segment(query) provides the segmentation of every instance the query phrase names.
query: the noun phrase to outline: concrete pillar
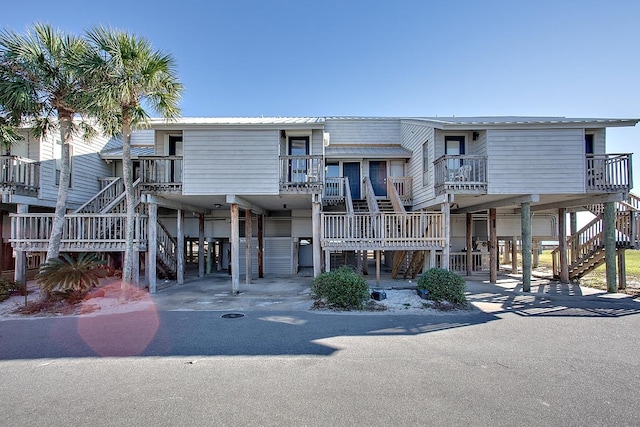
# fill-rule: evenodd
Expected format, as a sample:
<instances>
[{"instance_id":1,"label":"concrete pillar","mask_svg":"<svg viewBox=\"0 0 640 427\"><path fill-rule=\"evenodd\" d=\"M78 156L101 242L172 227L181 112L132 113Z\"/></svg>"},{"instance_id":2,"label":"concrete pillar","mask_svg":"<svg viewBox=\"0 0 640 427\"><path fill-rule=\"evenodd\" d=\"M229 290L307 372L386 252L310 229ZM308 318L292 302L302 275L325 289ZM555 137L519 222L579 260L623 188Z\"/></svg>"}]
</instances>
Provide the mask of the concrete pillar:
<instances>
[{"instance_id":1,"label":"concrete pillar","mask_svg":"<svg viewBox=\"0 0 640 427\"><path fill-rule=\"evenodd\" d=\"M497 231L496 227L497 215L496 209L489 209L489 229L490 239L489 243L490 265L490 283L494 284L497 283L498 257L498 248Z\"/></svg>"},{"instance_id":2,"label":"concrete pillar","mask_svg":"<svg viewBox=\"0 0 640 427\"><path fill-rule=\"evenodd\" d=\"M532 268L537 268L539 265L539 263L540 241L536 240L532 240L532 250L533 254L532 263Z\"/></svg>"},{"instance_id":3,"label":"concrete pillar","mask_svg":"<svg viewBox=\"0 0 640 427\"><path fill-rule=\"evenodd\" d=\"M176 250L177 266L177 285L183 285L184 283L185 251L184 221L184 210L179 209L177 212L177 246Z\"/></svg>"},{"instance_id":4,"label":"concrete pillar","mask_svg":"<svg viewBox=\"0 0 640 427\"><path fill-rule=\"evenodd\" d=\"M257 257L258 265L258 277L263 279L264 275L264 237L263 233L264 223L264 215L259 214L257 218L258 223L257 226L258 237L257 235L258 243L258 253Z\"/></svg>"},{"instance_id":5,"label":"concrete pillar","mask_svg":"<svg viewBox=\"0 0 640 427\"><path fill-rule=\"evenodd\" d=\"M625 260L626 250L624 249L618 249L617 253L618 265L618 289L622 290L626 289L626 258Z\"/></svg>"},{"instance_id":6,"label":"concrete pillar","mask_svg":"<svg viewBox=\"0 0 640 427\"><path fill-rule=\"evenodd\" d=\"M559 244L560 272L560 283L569 283L569 276L567 250L566 219L566 208L559 208L558 234Z\"/></svg>"},{"instance_id":7,"label":"concrete pillar","mask_svg":"<svg viewBox=\"0 0 640 427\"><path fill-rule=\"evenodd\" d=\"M240 242L239 237L239 205L234 203L230 205L231 213L231 228L230 233L231 239L231 257L230 261L231 265L232 287L232 293L235 294L239 293L239 246Z\"/></svg>"},{"instance_id":8,"label":"concrete pillar","mask_svg":"<svg viewBox=\"0 0 640 427\"><path fill-rule=\"evenodd\" d=\"M247 285L251 284L252 272L252 209L246 209L245 212L245 282Z\"/></svg>"},{"instance_id":9,"label":"concrete pillar","mask_svg":"<svg viewBox=\"0 0 640 427\"><path fill-rule=\"evenodd\" d=\"M607 292L613 293L617 292L616 277L616 227L615 223L616 217L616 213L615 202L606 202L604 205L604 233L605 255L606 272Z\"/></svg>"},{"instance_id":10,"label":"concrete pillar","mask_svg":"<svg viewBox=\"0 0 640 427\"><path fill-rule=\"evenodd\" d=\"M210 239L207 239L208 243L207 248L207 252L205 270L205 274L212 274L213 270L214 244L215 246L215 244L212 238L208 238Z\"/></svg>"},{"instance_id":11,"label":"concrete pillar","mask_svg":"<svg viewBox=\"0 0 640 427\"><path fill-rule=\"evenodd\" d=\"M531 292L532 258L532 246L531 223L531 218L530 203L521 203L521 225L522 247L521 257L522 261L523 292Z\"/></svg>"},{"instance_id":12,"label":"concrete pillar","mask_svg":"<svg viewBox=\"0 0 640 427\"><path fill-rule=\"evenodd\" d=\"M146 264L146 274L150 293L156 293L157 291L157 244L157 226L158 228L157 219L158 205L154 203L148 203L148 243Z\"/></svg>"},{"instance_id":13,"label":"concrete pillar","mask_svg":"<svg viewBox=\"0 0 640 427\"><path fill-rule=\"evenodd\" d=\"M205 218L203 213L199 213L199 229L198 252L198 277L200 278L204 277L205 273L205 238L204 234L205 224Z\"/></svg>"},{"instance_id":14,"label":"concrete pillar","mask_svg":"<svg viewBox=\"0 0 640 427\"><path fill-rule=\"evenodd\" d=\"M322 227L321 220L321 206L320 202L314 199L312 202L312 231L313 259L314 277L317 277L322 271L322 266L321 227Z\"/></svg>"},{"instance_id":15,"label":"concrete pillar","mask_svg":"<svg viewBox=\"0 0 640 427\"><path fill-rule=\"evenodd\" d=\"M518 238L517 236L513 236L511 242L511 268L512 274L517 274L518 272L518 259L517 254L518 242Z\"/></svg>"}]
</instances>

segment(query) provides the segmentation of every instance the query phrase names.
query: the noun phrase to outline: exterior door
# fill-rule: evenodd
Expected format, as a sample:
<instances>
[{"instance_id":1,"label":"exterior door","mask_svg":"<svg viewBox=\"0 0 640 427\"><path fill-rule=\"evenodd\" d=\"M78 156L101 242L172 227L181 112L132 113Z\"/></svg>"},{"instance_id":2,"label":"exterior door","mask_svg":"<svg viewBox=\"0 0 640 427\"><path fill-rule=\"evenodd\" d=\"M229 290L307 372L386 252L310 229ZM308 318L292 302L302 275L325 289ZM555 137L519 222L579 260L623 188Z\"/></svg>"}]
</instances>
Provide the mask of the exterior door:
<instances>
[{"instance_id":1,"label":"exterior door","mask_svg":"<svg viewBox=\"0 0 640 427\"><path fill-rule=\"evenodd\" d=\"M369 161L369 175L370 179L374 192L375 196L387 196L387 190L386 186L387 182L387 165L386 161Z\"/></svg>"},{"instance_id":2,"label":"exterior door","mask_svg":"<svg viewBox=\"0 0 640 427\"><path fill-rule=\"evenodd\" d=\"M307 181L307 163L305 158L294 158L290 160L290 174L289 181L295 183L302 183ZM289 137L289 156L307 156L309 153L309 137Z\"/></svg>"},{"instance_id":3,"label":"exterior door","mask_svg":"<svg viewBox=\"0 0 640 427\"><path fill-rule=\"evenodd\" d=\"M445 155L465 155L465 136L445 136ZM450 181L454 180L458 173L459 168L463 165L463 159L449 159L447 162L448 176L448 180Z\"/></svg>"},{"instance_id":4,"label":"exterior door","mask_svg":"<svg viewBox=\"0 0 640 427\"><path fill-rule=\"evenodd\" d=\"M343 162L343 176L348 178L351 195L353 200L357 200L361 199L360 170L360 162Z\"/></svg>"}]
</instances>

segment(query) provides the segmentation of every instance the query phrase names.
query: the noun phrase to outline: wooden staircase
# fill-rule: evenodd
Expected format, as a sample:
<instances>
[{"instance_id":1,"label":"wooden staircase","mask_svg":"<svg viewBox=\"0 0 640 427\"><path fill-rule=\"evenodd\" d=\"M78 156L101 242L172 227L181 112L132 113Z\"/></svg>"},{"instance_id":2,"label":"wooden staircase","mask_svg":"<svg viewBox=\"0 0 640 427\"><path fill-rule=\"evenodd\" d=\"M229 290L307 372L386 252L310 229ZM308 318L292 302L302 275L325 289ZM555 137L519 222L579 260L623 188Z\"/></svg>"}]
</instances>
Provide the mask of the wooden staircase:
<instances>
[{"instance_id":1,"label":"wooden staircase","mask_svg":"<svg viewBox=\"0 0 640 427\"><path fill-rule=\"evenodd\" d=\"M596 217L576 233L568 237L566 242L569 276L570 280L578 279L591 272L605 263L604 217L604 206L600 204L587 207ZM638 249L640 242L640 199L631 193L626 201L616 203L616 217L615 221L616 229L616 249ZM552 253L554 278L560 278L560 253L558 247Z\"/></svg>"},{"instance_id":2,"label":"wooden staircase","mask_svg":"<svg viewBox=\"0 0 640 427\"><path fill-rule=\"evenodd\" d=\"M423 267L426 254L426 251L396 251L393 258L392 277L394 279L401 275L405 279L410 278L415 279L422 269Z\"/></svg>"}]
</instances>

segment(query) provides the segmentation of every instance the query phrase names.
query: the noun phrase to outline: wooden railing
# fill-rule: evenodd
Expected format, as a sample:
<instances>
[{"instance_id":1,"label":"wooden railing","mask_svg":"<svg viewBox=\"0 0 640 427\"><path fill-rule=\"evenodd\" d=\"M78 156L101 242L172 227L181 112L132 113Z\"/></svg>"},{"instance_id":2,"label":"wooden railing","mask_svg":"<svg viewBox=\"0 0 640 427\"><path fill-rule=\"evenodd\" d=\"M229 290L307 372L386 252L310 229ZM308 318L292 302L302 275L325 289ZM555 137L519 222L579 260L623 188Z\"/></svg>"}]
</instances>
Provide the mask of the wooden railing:
<instances>
[{"instance_id":1,"label":"wooden railing","mask_svg":"<svg viewBox=\"0 0 640 427\"><path fill-rule=\"evenodd\" d=\"M586 190L592 192L609 192L628 191L632 186L631 161L632 154L594 154L586 156Z\"/></svg>"},{"instance_id":2,"label":"wooden railing","mask_svg":"<svg viewBox=\"0 0 640 427\"><path fill-rule=\"evenodd\" d=\"M371 250L382 249L392 250L411 249L421 249L437 247L441 247L445 245L444 217L442 213L413 212L402 214L397 213L363 214L340 214L322 213L322 238L321 245L327 250L352 250L367 249Z\"/></svg>"},{"instance_id":3,"label":"wooden railing","mask_svg":"<svg viewBox=\"0 0 640 427\"><path fill-rule=\"evenodd\" d=\"M150 191L168 193L181 193L182 189L183 172L183 161L182 157L176 156L166 156L162 157L156 156L149 156L147 157L140 157L140 177L143 188Z\"/></svg>"},{"instance_id":4,"label":"wooden railing","mask_svg":"<svg viewBox=\"0 0 640 427\"><path fill-rule=\"evenodd\" d=\"M123 180L119 177L109 178L108 183L92 198L73 213L97 213L102 212L105 207L110 204L119 196L124 193L124 187ZM101 183L106 183L106 180L100 180Z\"/></svg>"},{"instance_id":5,"label":"wooden railing","mask_svg":"<svg viewBox=\"0 0 640 427\"><path fill-rule=\"evenodd\" d=\"M127 209L126 204L126 194L123 192L108 204L103 209L100 213L126 213ZM141 213L140 208L140 203L142 191L141 178L139 178L133 183L134 197L134 205L136 208L136 212Z\"/></svg>"},{"instance_id":6,"label":"wooden railing","mask_svg":"<svg viewBox=\"0 0 640 427\"><path fill-rule=\"evenodd\" d=\"M162 222L157 221L158 226L157 237L157 255L169 269L173 272L177 271L177 240L171 235Z\"/></svg>"},{"instance_id":7,"label":"wooden railing","mask_svg":"<svg viewBox=\"0 0 640 427\"><path fill-rule=\"evenodd\" d=\"M486 193L487 189L487 178L486 157L482 156L460 155L445 155L434 161L435 175L435 189L437 194L443 194L447 192L463 193L482 194Z\"/></svg>"},{"instance_id":8,"label":"wooden railing","mask_svg":"<svg viewBox=\"0 0 640 427\"><path fill-rule=\"evenodd\" d=\"M395 185L390 181L392 180L387 180L387 196L391 202L393 206L394 212L401 213L406 213L404 205L397 191Z\"/></svg>"},{"instance_id":9,"label":"wooden railing","mask_svg":"<svg viewBox=\"0 0 640 427\"><path fill-rule=\"evenodd\" d=\"M3 191L13 194L32 196L37 196L39 188L39 184L40 162L35 161L30 159L17 156L0 156L0 185Z\"/></svg>"},{"instance_id":10,"label":"wooden railing","mask_svg":"<svg viewBox=\"0 0 640 427\"><path fill-rule=\"evenodd\" d=\"M82 213L65 215L60 251L115 251L124 250L126 242L126 214L108 214ZM11 242L14 249L26 251L46 251L51 232L54 214L32 213L24 214L10 214L11 220ZM146 245L147 235L147 217L143 215L136 215L134 227L134 246L139 248Z\"/></svg>"},{"instance_id":11,"label":"wooden railing","mask_svg":"<svg viewBox=\"0 0 640 427\"><path fill-rule=\"evenodd\" d=\"M449 261L449 270L461 273L466 273L467 269L467 252L450 252ZM487 271L490 267L490 256L488 252L472 252L472 271ZM441 252L436 254L436 265L439 267L443 265L442 260L443 255Z\"/></svg>"},{"instance_id":12,"label":"wooden railing","mask_svg":"<svg viewBox=\"0 0 640 427\"><path fill-rule=\"evenodd\" d=\"M323 155L311 155L307 156L279 156L280 169L279 176L280 190L287 192L318 192L322 190L324 179Z\"/></svg>"},{"instance_id":13,"label":"wooden railing","mask_svg":"<svg viewBox=\"0 0 640 427\"><path fill-rule=\"evenodd\" d=\"M364 177L363 180L365 191L365 196L368 208L371 214L379 214L380 212L379 206L376 199L375 192L369 177Z\"/></svg>"},{"instance_id":14,"label":"wooden railing","mask_svg":"<svg viewBox=\"0 0 640 427\"><path fill-rule=\"evenodd\" d=\"M388 182L392 183L397 193L401 200L404 205L411 205L413 202L413 177L399 177L388 177Z\"/></svg>"},{"instance_id":15,"label":"wooden railing","mask_svg":"<svg viewBox=\"0 0 640 427\"><path fill-rule=\"evenodd\" d=\"M323 201L329 204L345 201L345 179L348 178L340 177L327 177L325 179L323 191Z\"/></svg>"}]
</instances>

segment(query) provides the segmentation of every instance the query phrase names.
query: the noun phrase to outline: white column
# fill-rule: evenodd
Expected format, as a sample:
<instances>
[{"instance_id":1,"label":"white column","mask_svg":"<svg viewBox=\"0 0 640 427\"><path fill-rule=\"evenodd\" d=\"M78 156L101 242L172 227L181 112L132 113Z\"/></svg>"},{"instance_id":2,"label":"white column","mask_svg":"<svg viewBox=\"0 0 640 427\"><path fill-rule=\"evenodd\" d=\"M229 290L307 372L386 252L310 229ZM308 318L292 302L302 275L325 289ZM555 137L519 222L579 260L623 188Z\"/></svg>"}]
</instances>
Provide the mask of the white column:
<instances>
[{"instance_id":1,"label":"white column","mask_svg":"<svg viewBox=\"0 0 640 427\"><path fill-rule=\"evenodd\" d=\"M16 251L15 253L14 280L26 287L27 276L26 271L26 251ZM17 204L17 213L21 214L28 213L28 205L24 204ZM17 221L18 230L16 230L17 237L23 237L22 234L25 230L22 230L22 221Z\"/></svg>"},{"instance_id":2,"label":"white column","mask_svg":"<svg viewBox=\"0 0 640 427\"><path fill-rule=\"evenodd\" d=\"M239 243L240 245L239 236L239 208L238 204L233 203L230 205L231 213L231 228L230 232L231 256L230 264L231 262L232 289L232 293L235 294L239 293Z\"/></svg>"},{"instance_id":3,"label":"white column","mask_svg":"<svg viewBox=\"0 0 640 427\"><path fill-rule=\"evenodd\" d=\"M204 252L204 235L205 221L204 214L200 212L199 217L199 239L198 244L199 242L198 249L198 277L200 278L204 277L205 272L204 257L205 253Z\"/></svg>"},{"instance_id":4,"label":"white column","mask_svg":"<svg viewBox=\"0 0 640 427\"><path fill-rule=\"evenodd\" d=\"M322 259L321 236L321 205L319 201L313 200L312 203L312 231L313 259L314 277L317 277L322 271ZM326 263L329 267L330 261L328 251L326 254L327 258ZM330 271L327 267L325 271Z\"/></svg>"},{"instance_id":5,"label":"white column","mask_svg":"<svg viewBox=\"0 0 640 427\"><path fill-rule=\"evenodd\" d=\"M184 225L184 212L181 208L177 212L177 278L177 283L180 285L184 284L184 265L185 257L184 250L185 252Z\"/></svg>"},{"instance_id":6,"label":"white column","mask_svg":"<svg viewBox=\"0 0 640 427\"><path fill-rule=\"evenodd\" d=\"M251 284L252 272L252 209L245 209L245 235L246 239L245 248L245 281L247 285Z\"/></svg>"},{"instance_id":7,"label":"white column","mask_svg":"<svg viewBox=\"0 0 640 427\"><path fill-rule=\"evenodd\" d=\"M148 221L148 241L146 263L147 263L146 272L150 293L156 293L157 289L157 274L156 270L157 254L157 204L149 202L148 207L149 216Z\"/></svg>"}]
</instances>

